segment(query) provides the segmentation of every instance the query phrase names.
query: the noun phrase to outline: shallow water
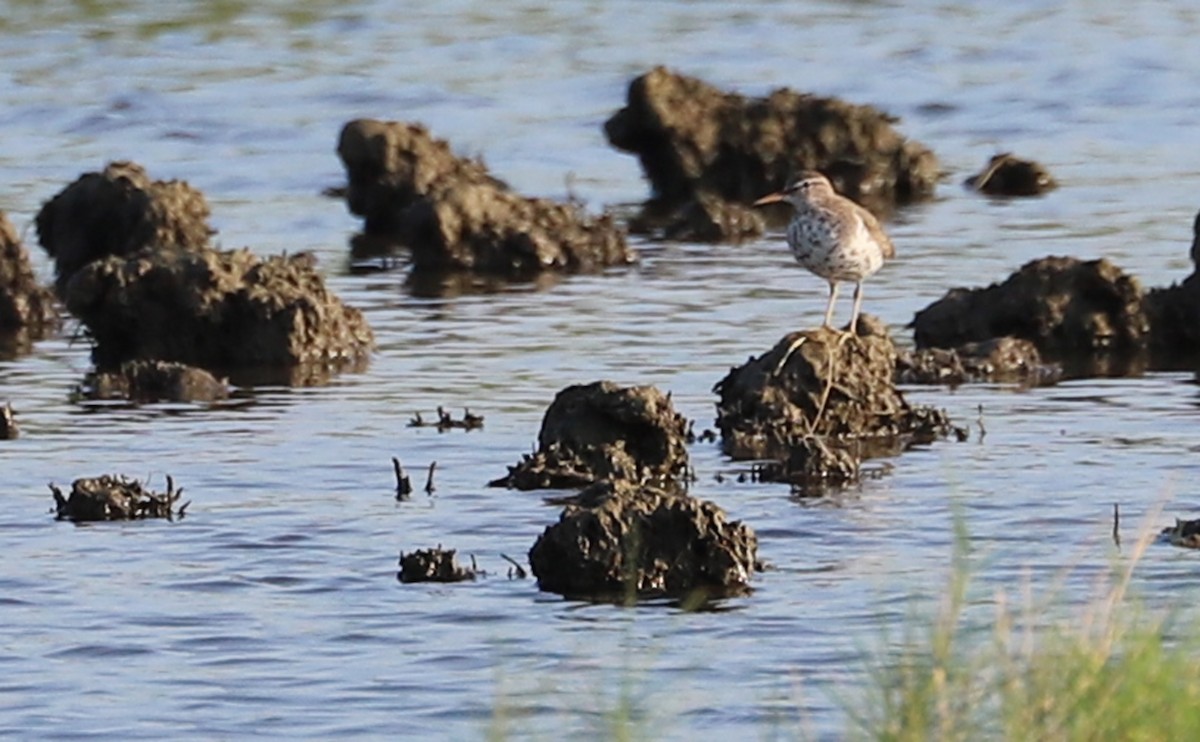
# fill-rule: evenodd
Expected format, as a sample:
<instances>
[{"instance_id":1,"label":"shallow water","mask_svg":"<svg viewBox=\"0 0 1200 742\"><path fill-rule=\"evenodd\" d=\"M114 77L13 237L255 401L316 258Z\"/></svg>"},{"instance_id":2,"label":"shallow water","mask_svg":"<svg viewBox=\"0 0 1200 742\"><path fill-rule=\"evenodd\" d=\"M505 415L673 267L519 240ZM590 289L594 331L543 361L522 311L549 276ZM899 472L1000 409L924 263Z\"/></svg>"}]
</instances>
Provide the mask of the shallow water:
<instances>
[{"instance_id":1,"label":"shallow water","mask_svg":"<svg viewBox=\"0 0 1200 742\"><path fill-rule=\"evenodd\" d=\"M532 445L545 407L561 387L601 379L660 386L699 428L712 425L715 381L789 331L817 323L825 303L824 284L793 266L778 234L740 246L643 245L636 269L444 298L413 295L402 271L352 275L346 245L358 222L320 191L344 180L334 149L342 123L363 116L420 121L527 194L563 197L569 188L595 210L647 196L635 159L608 148L600 129L634 77L658 62L753 95L782 85L876 105L901 117L900 130L935 149L949 174L936 201L902 211L888 226L901 255L866 285L866 307L897 330L951 286L986 284L1043 255L1107 256L1151 286L1183 278L1200 174L1200 130L1191 121L1200 103L1200 13L1176 3L1131 2L1099 12L1093 4L912 2L800 3L564 2L546 10L530 3L342 3L158 4L133 0L92 14L71 3L0 2L0 205L22 230L42 277L52 274L30 225L40 205L77 176L118 158L136 159L156 178L185 178L207 195L222 244L267 254L314 250L334 290L367 313L380 344L369 368L317 389L257 388L222 407L71 405L67 394L89 368L88 348L65 333L0 366L0 395L16 406L24 437L0 445L0 482L9 501L0 518L7 559L0 577L0 735L71 738L361 737L608 734L626 708L640 737L841 736L846 722L842 703L863 682L863 654L945 587L956 513L970 530L981 611L995 589L1058 588L1068 602L1085 599L1120 556L1110 541L1112 503L1120 503L1127 551L1147 513L1193 516L1200 393L1190 372L1078 381L1027 391L1001 386L911 389L909 400L943 407L973 435L877 463L885 471L836 501L797 502L783 486L742 483L714 445L694 445L695 491L756 528L767 570L749 595L694 614L659 603L630 608L576 603L538 592L532 580L508 580L502 554L521 558L558 511L533 494L485 488ZM175 479L193 501L185 521L78 527L52 520L47 485L107 472ZM965 192L958 183L1002 149L1042 161L1064 186L1043 199L997 202ZM475 556L490 576L472 584L402 586L395 580L397 552L441 543ZM1183 604L1197 587L1194 554L1155 545L1140 564L1135 589L1153 605ZM411 414L441 406L485 415L484 430L446 433L406 427ZM437 460L436 493L395 503L390 457L398 456L418 479Z\"/></svg>"}]
</instances>

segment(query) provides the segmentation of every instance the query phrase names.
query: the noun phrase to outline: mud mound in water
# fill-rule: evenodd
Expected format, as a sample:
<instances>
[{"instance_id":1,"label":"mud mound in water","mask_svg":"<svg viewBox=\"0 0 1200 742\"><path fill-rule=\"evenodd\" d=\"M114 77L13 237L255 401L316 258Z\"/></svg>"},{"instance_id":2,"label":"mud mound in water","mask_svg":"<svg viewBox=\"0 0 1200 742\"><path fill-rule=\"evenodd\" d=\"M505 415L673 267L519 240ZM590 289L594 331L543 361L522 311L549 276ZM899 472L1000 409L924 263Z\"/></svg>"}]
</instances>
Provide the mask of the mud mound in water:
<instances>
[{"instance_id":1,"label":"mud mound in water","mask_svg":"<svg viewBox=\"0 0 1200 742\"><path fill-rule=\"evenodd\" d=\"M71 312L85 324L94 342L93 359L100 370L110 370L129 360L171 361L222 372L250 369L340 368L360 364L373 347L373 335L361 312L344 304L327 287L308 256L259 258L247 250L232 251L148 250L130 257L113 256L93 262L76 273L66 287L66 303Z\"/></svg>"},{"instance_id":2,"label":"mud mound in water","mask_svg":"<svg viewBox=\"0 0 1200 742\"><path fill-rule=\"evenodd\" d=\"M1105 259L1085 261L1070 257L1048 257L1029 262L1004 281L984 288L957 288L916 315L912 323L917 348L951 348L972 342L981 342L1007 336L1031 341L1042 355L1053 361L1106 360L1132 357L1145 350L1151 326L1143 305L1141 288L1137 280Z\"/></svg>"},{"instance_id":3,"label":"mud mound in water","mask_svg":"<svg viewBox=\"0 0 1200 742\"><path fill-rule=\"evenodd\" d=\"M590 217L575 204L521 196L490 174L482 162L455 156L446 142L432 138L424 128L416 124L361 119L344 125L337 150L348 173L347 203L352 212L364 217L367 234L392 237L410 249L415 272L469 271L524 279L544 271L585 272L636 261L623 232L609 216Z\"/></svg>"},{"instance_id":4,"label":"mud mound in water","mask_svg":"<svg viewBox=\"0 0 1200 742\"><path fill-rule=\"evenodd\" d=\"M626 104L605 123L605 133L612 146L637 155L654 194L635 221L642 232L660 228L687 235L680 226L682 213L712 213L704 199L747 205L763 195L782 188L790 176L804 170L820 170L830 177L838 191L874 210L886 213L900 204L932 197L940 171L936 156L927 148L902 136L894 127L897 119L873 107L781 89L761 99L723 91L699 79L657 67L630 82ZM702 230L706 239L713 239L713 230L723 229L725 239L747 236L747 219L708 218Z\"/></svg>"},{"instance_id":5,"label":"mud mound in water","mask_svg":"<svg viewBox=\"0 0 1200 742\"><path fill-rule=\"evenodd\" d=\"M56 262L57 290L63 296L65 285L74 273L92 261L109 256L128 256L147 248L182 249L204 249L214 231L208 224L209 208L203 195L184 181L152 180L141 166L131 162L112 162L101 172L85 173L42 206L35 220L40 244Z\"/></svg>"},{"instance_id":6,"label":"mud mound in water","mask_svg":"<svg viewBox=\"0 0 1200 742\"><path fill-rule=\"evenodd\" d=\"M947 435L951 428L945 413L929 408L910 406L895 385L896 349L890 337L873 333L856 336L824 328L788 334L767 352L734 369L713 388L719 397L717 422L724 451L736 460L766 459L779 464L761 469L765 479L804 485L847 482L856 478L860 461L871 456L895 453L913 443L928 442Z\"/></svg>"},{"instance_id":7,"label":"mud mound in water","mask_svg":"<svg viewBox=\"0 0 1200 742\"><path fill-rule=\"evenodd\" d=\"M689 596L698 591L709 596L744 591L757 565L757 539L752 529L738 521L729 521L723 511L714 504L684 495L626 482L603 481L587 488L563 511L558 522L546 528L529 552L530 564L542 590L575 597L624 598L655 596Z\"/></svg>"},{"instance_id":8,"label":"mud mound in water","mask_svg":"<svg viewBox=\"0 0 1200 742\"><path fill-rule=\"evenodd\" d=\"M558 394L546 412L538 438L539 449L508 470L510 474L490 484L523 489L580 487L600 480L615 479L637 483L652 482L673 486L685 476L688 464L686 445L687 421L674 410L669 397L650 386L622 387L607 380L568 387Z\"/></svg>"}]
</instances>

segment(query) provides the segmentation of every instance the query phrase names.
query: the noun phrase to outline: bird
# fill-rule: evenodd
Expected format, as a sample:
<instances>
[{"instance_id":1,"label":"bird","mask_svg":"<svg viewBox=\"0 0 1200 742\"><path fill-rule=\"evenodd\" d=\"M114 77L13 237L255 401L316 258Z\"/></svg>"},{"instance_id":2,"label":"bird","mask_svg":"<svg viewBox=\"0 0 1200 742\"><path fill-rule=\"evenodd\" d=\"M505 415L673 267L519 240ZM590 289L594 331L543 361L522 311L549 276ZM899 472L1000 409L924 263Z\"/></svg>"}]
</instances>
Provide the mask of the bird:
<instances>
[{"instance_id":1,"label":"bird","mask_svg":"<svg viewBox=\"0 0 1200 742\"><path fill-rule=\"evenodd\" d=\"M823 326L830 329L840 282L855 282L854 302L849 329L850 334L856 334L861 305L863 281L881 268L885 260L895 258L895 247L873 214L852 200L837 193L826 176L816 171L804 171L790 179L783 190L763 196L754 202L754 206L780 202L790 203L796 209L787 229L787 242L797 262L804 268L827 281L829 285L829 298Z\"/></svg>"}]
</instances>

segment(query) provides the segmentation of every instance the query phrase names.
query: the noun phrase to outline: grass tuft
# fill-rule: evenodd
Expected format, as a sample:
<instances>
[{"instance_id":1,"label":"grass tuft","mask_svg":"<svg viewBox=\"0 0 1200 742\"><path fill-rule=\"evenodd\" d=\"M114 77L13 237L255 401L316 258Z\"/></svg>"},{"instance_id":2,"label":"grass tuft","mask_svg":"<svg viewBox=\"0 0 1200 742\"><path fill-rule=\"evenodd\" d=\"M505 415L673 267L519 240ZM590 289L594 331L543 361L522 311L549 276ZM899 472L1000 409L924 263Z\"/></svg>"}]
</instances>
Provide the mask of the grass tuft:
<instances>
[{"instance_id":1,"label":"grass tuft","mask_svg":"<svg viewBox=\"0 0 1200 742\"><path fill-rule=\"evenodd\" d=\"M849 709L852 737L891 741L1004 739L1009 740L1154 740L1191 738L1200 727L1200 643L1194 633L1180 636L1171 629L1170 616L1150 616L1129 594L1130 579L1152 536L1145 534L1127 560L1104 584L1098 597L1066 620L1056 619L1052 606L1036 610L1026 598L1026 611L1014 611L1003 592L994 598L995 615L982 629L965 621L969 569L966 539L960 526L950 584L933 620L924 630L908 626L898 648L883 651L871 668L865 708Z\"/></svg>"}]
</instances>

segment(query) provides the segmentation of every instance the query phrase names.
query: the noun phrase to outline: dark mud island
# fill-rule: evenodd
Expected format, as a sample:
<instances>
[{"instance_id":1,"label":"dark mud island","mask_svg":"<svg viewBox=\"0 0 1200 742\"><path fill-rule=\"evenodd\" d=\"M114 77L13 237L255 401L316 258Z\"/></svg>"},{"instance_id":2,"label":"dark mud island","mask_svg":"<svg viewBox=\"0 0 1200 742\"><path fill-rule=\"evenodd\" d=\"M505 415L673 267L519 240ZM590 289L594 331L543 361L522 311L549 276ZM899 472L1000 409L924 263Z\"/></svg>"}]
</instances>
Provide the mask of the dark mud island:
<instances>
[{"instance_id":1,"label":"dark mud island","mask_svg":"<svg viewBox=\"0 0 1200 742\"><path fill-rule=\"evenodd\" d=\"M577 495L553 500L565 506L557 523L546 528L529 552L529 561L542 589L567 595L615 598L670 596L698 598L744 590L758 565L756 535L746 524L729 520L717 505L688 495L687 421L673 409L670 398L652 387L622 387L610 382L599 382L562 389L548 408L538 438L538 450L511 467L508 475L491 484L525 489L583 487Z\"/></svg>"},{"instance_id":2,"label":"dark mud island","mask_svg":"<svg viewBox=\"0 0 1200 742\"><path fill-rule=\"evenodd\" d=\"M953 384L987 381L1047 384L1071 375L1127 373L1195 362L1200 341L1200 281L1194 273L1177 285L1149 291L1108 261L1047 256L986 288L955 288L913 318L915 350L898 349L884 322L867 314L847 330L784 328L772 348L746 348L748 360L713 382L720 450L752 468L754 481L787 482L797 496L830 494L860 479L866 462L963 432L939 410L910 404L896 384ZM95 367L76 389L76 398L219 403L238 387L260 383L321 384L338 372L362 369L375 342L365 316L329 292L310 254L259 257L248 250L217 249L205 197L185 182L154 180L134 162L116 162L80 177L43 205L36 219L38 240L56 265L53 291L38 284L13 227L0 214L0 353L18 353L59 325L55 297L86 330ZM637 156L652 190L627 227L645 239L736 242L792 220L787 242L802 265L827 280L860 283L880 266L875 262L853 275L824 263L859 260L864 243L891 259L890 242L874 217L931 197L944 174L932 150L897 131L897 119L875 108L781 89L759 99L731 93L660 67L631 81L626 102L603 126L612 146ZM569 596L621 600L662 596L689 601L745 592L761 563L753 529L689 493L691 423L674 410L670 395L651 387L595 381L560 389L545 413L535 449L490 485L518 490L557 490L546 501L563 509L529 548L528 561L541 589ZM589 215L578 204L517 194L478 159L463 158L417 123L358 119L344 125L336 148L347 172L346 205L364 221L351 253L400 255L411 266L410 281L434 284L519 281L630 266L638 260L623 226L612 214ZM162 494L124 477L76 479L68 495L52 486L57 517L76 521L179 517L185 512L172 481ZM1040 195L1059 185L1041 165L1001 154L966 183L992 197ZM458 564L455 551L439 547L400 554L400 581L470 581L484 573ZM466 410L460 420L439 408L436 421L413 417L411 426L472 430L484 420ZM806 183L824 184L826 201L762 197L775 191L796 194ZM10 406L0 416L0 438L14 438L18 429ZM407 500L413 489L396 458L397 500ZM799 211L754 207L771 200L791 202Z\"/></svg>"},{"instance_id":3,"label":"dark mud island","mask_svg":"<svg viewBox=\"0 0 1200 742\"><path fill-rule=\"evenodd\" d=\"M905 138L893 128L894 118L876 108L780 89L763 98L751 98L720 90L703 81L658 67L631 82L626 105L605 123L605 134L614 147L636 155L653 192L631 224L633 231L671 239L717 242L756 236L763 232L763 217L750 205L763 195L782 188L790 177L803 170L818 170L827 175L838 191L879 213L891 212L897 206L932 197L940 172L936 157L927 147Z\"/></svg>"},{"instance_id":4,"label":"dark mud island","mask_svg":"<svg viewBox=\"0 0 1200 742\"><path fill-rule=\"evenodd\" d=\"M29 351L34 341L41 339L59 327L59 319L52 292L37 281L28 253L19 238L16 230L4 212L0 211L0 358L15 356Z\"/></svg>"},{"instance_id":5,"label":"dark mud island","mask_svg":"<svg viewBox=\"0 0 1200 742\"><path fill-rule=\"evenodd\" d=\"M337 149L348 175L346 198L349 211L364 218L363 245L399 245L409 251L414 272L436 275L455 272L469 272L510 279L527 279L543 272L584 272L634 263L636 256L627 244L624 231L610 216L590 217L574 204L522 196L490 174L484 163L455 156L446 142L434 138L419 124L362 119L347 123L342 131Z\"/></svg>"},{"instance_id":6,"label":"dark mud island","mask_svg":"<svg viewBox=\"0 0 1200 742\"><path fill-rule=\"evenodd\" d=\"M133 396L176 394L179 399L215 399L223 396L216 382L204 374L229 376L236 382L270 381L298 384L320 383L339 370L363 366L374 344L372 333L360 311L345 305L326 289L310 255L259 257L246 250L220 250L211 245L212 230L207 223L209 210L203 195L182 181L154 181L135 163L112 163L101 172L85 174L45 204L37 216L38 240L55 261L57 294L89 333L97 375L84 385L98 390L99 397L127 388ZM182 370L179 364L198 367L199 373Z\"/></svg>"}]
</instances>

